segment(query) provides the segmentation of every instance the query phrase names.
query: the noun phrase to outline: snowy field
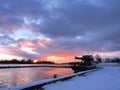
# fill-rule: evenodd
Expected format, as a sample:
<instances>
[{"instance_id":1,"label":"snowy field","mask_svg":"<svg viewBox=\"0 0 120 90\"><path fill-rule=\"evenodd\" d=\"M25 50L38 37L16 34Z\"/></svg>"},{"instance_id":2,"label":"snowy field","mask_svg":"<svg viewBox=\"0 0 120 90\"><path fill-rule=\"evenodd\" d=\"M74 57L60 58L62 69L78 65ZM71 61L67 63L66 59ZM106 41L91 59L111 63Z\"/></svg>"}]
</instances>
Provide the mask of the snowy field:
<instances>
[{"instance_id":1,"label":"snowy field","mask_svg":"<svg viewBox=\"0 0 120 90\"><path fill-rule=\"evenodd\" d=\"M92 72L88 74L81 76L77 76L67 81L60 81L56 83L50 84L43 87L46 90L120 90L120 65L118 64L109 64L106 63L98 65L104 68L98 70L94 72Z\"/></svg>"}]
</instances>

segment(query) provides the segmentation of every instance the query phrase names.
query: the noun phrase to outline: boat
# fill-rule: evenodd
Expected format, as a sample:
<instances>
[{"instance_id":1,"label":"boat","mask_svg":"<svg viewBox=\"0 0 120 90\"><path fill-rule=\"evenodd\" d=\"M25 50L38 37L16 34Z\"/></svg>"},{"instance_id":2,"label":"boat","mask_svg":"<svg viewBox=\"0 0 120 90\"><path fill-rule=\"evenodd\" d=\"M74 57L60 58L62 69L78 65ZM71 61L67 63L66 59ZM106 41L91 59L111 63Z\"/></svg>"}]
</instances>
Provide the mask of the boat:
<instances>
[{"instance_id":1,"label":"boat","mask_svg":"<svg viewBox=\"0 0 120 90\"><path fill-rule=\"evenodd\" d=\"M84 55L81 57L76 57L75 55L75 59L81 60L78 62L71 62L69 63L73 71L74 70L76 72L78 72L92 69L96 68L96 63L94 61L93 55Z\"/></svg>"}]
</instances>

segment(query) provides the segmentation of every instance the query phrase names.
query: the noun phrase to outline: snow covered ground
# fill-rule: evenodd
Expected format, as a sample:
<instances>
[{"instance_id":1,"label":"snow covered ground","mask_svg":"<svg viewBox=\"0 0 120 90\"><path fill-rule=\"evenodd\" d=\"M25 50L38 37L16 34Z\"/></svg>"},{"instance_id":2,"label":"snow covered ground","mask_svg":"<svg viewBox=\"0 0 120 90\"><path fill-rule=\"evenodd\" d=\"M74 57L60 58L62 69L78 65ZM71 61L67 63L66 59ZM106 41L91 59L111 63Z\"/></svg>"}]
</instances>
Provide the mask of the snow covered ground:
<instances>
[{"instance_id":1,"label":"snow covered ground","mask_svg":"<svg viewBox=\"0 0 120 90\"><path fill-rule=\"evenodd\" d=\"M103 68L98 70L94 72L92 72L83 76L77 76L67 81L61 81L51 84L47 85L43 87L46 90L120 90L120 65L113 64L109 64L105 63L106 64L100 64L99 66L103 67Z\"/></svg>"}]
</instances>

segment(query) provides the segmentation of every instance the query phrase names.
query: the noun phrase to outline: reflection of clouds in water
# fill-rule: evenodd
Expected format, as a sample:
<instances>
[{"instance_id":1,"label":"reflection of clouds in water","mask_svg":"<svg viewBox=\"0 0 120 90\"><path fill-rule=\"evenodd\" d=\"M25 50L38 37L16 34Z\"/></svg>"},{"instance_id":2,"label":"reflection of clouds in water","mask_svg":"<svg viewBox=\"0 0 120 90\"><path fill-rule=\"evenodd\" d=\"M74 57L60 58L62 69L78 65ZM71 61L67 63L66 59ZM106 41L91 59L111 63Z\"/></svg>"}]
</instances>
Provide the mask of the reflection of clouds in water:
<instances>
[{"instance_id":1,"label":"reflection of clouds in water","mask_svg":"<svg viewBox=\"0 0 120 90\"><path fill-rule=\"evenodd\" d=\"M16 72L15 79L16 83L14 84L17 85L24 83L27 83L32 81L31 78L31 72L30 68L24 68L24 71L23 68L19 68Z\"/></svg>"},{"instance_id":2,"label":"reflection of clouds in water","mask_svg":"<svg viewBox=\"0 0 120 90\"><path fill-rule=\"evenodd\" d=\"M13 73L14 75L14 70L10 69L11 70L7 69L0 69L0 73L1 71L0 76L0 87L6 87L4 86L10 87L8 86L13 86L13 85L14 81L13 83L14 79L13 81L14 77Z\"/></svg>"},{"instance_id":3,"label":"reflection of clouds in water","mask_svg":"<svg viewBox=\"0 0 120 90\"><path fill-rule=\"evenodd\" d=\"M18 68L4 69L0 69L0 87L9 87L22 84L29 83L35 81L46 79L51 78L53 78L53 75L56 74L59 76L71 73L73 73L72 69L64 68L56 68L40 67L36 67L34 68Z\"/></svg>"}]
</instances>

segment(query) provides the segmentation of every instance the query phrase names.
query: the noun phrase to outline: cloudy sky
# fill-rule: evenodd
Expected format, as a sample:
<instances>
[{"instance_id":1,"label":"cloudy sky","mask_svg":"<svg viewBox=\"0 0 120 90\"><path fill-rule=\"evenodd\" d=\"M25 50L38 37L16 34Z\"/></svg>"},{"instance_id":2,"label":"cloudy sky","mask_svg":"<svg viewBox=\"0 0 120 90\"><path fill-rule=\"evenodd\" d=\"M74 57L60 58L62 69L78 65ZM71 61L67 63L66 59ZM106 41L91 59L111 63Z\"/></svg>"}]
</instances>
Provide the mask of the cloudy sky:
<instances>
[{"instance_id":1,"label":"cloudy sky","mask_svg":"<svg viewBox=\"0 0 120 90\"><path fill-rule=\"evenodd\" d=\"M103 56L119 56L120 54L120 0L0 0L0 59L24 58L41 59L52 60L56 62L65 62L74 61L74 56L79 56L85 54L94 54L98 53Z\"/></svg>"}]
</instances>

